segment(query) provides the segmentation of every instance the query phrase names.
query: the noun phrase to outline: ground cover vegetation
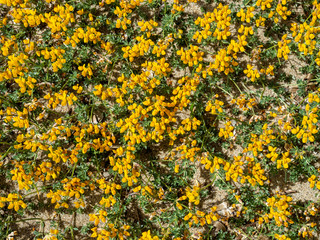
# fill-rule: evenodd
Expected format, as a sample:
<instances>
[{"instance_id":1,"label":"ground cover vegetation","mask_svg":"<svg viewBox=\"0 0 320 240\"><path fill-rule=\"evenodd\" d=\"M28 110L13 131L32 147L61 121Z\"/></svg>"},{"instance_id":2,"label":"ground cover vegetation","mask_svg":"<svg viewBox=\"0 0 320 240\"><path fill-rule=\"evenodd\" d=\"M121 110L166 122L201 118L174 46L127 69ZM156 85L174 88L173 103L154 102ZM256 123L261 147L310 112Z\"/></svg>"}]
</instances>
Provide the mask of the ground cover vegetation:
<instances>
[{"instance_id":1,"label":"ground cover vegetation","mask_svg":"<svg viewBox=\"0 0 320 240\"><path fill-rule=\"evenodd\" d=\"M320 71L320 3L316 0L251 0L237 1L173 0L97 0L77 1L51 0L0 0L0 180L0 239L138 239L142 240L153 239L313 239L319 231L320 202L316 200L320 189L319 153ZM316 199L295 200L289 186L306 181ZM78 225L59 225L59 217L74 215L88 217ZM30 232L18 230L27 222L34 225ZM52 217L46 220L42 217L42 212L49 212Z\"/></svg>"}]
</instances>

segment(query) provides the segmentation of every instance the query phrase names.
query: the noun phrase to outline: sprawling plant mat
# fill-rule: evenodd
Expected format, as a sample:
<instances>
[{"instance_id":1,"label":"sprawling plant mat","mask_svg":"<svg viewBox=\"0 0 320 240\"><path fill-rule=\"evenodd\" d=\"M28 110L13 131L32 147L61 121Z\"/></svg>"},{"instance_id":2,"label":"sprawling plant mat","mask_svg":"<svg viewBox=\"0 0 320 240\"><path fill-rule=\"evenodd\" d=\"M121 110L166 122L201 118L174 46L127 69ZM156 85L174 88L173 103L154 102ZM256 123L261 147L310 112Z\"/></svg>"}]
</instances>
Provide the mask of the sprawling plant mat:
<instances>
[{"instance_id":1,"label":"sprawling plant mat","mask_svg":"<svg viewBox=\"0 0 320 240\"><path fill-rule=\"evenodd\" d=\"M320 205L319 199L320 181L319 141L320 83L320 2L307 0L245 0L241 1L177 0L87 0L83 1L49 0L0 0L0 238L9 240L116 239L164 240L215 239L279 239L319 239Z\"/></svg>"}]
</instances>

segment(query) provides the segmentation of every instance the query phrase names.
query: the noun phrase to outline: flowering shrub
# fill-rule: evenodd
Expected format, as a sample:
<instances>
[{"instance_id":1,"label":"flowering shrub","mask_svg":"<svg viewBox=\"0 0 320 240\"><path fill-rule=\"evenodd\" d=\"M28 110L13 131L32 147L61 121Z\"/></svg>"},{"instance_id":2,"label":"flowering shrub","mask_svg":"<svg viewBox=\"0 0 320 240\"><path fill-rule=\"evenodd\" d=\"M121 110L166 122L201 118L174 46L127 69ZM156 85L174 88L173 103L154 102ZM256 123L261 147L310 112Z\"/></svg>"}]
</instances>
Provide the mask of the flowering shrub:
<instances>
[{"instance_id":1,"label":"flowering shrub","mask_svg":"<svg viewBox=\"0 0 320 240\"><path fill-rule=\"evenodd\" d=\"M290 0L224 1L173 0L108 0L68 1L0 0L0 62L0 227L0 239L11 239L26 233L30 239L154 239L313 239L319 234L320 202L315 200L320 190L319 145L320 138L318 117L320 112L320 47L319 43L320 5L317 0L296 1ZM289 188L300 182L309 184L315 198L299 201ZM56 216L74 216L82 215L86 221L77 226L70 222L62 226ZM18 227L26 221L33 223L33 230L28 233L19 231ZM50 210L53 217L46 219L41 216L43 209Z\"/></svg>"}]
</instances>

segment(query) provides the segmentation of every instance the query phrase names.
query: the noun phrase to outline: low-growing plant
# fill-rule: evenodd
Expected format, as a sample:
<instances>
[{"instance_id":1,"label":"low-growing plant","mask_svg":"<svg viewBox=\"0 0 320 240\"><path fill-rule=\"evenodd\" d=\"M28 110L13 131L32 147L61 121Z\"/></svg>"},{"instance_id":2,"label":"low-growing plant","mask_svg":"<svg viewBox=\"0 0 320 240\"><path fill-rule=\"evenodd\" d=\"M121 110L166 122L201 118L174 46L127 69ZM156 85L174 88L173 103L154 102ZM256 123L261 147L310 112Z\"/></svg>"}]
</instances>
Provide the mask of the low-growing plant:
<instances>
[{"instance_id":1,"label":"low-growing plant","mask_svg":"<svg viewBox=\"0 0 320 240\"><path fill-rule=\"evenodd\" d=\"M320 188L319 153L319 124L318 120L320 97L319 78L320 54L319 35L320 3L316 0L311 1L275 0L238 1L160 0L115 0L65 1L1 0L0 5L0 180L0 239L88 239L202 239L315 239L319 237Z\"/></svg>"}]
</instances>

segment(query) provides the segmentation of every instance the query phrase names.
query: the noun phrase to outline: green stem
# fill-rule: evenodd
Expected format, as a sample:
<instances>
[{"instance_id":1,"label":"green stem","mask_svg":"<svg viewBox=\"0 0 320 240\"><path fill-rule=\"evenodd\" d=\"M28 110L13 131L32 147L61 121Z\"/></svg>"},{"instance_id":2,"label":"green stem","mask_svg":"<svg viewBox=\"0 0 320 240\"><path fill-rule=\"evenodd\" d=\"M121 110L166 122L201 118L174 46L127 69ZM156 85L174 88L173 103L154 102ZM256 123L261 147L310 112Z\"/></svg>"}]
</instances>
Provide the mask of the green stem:
<instances>
[{"instance_id":1,"label":"green stem","mask_svg":"<svg viewBox=\"0 0 320 240\"><path fill-rule=\"evenodd\" d=\"M92 118L94 105L92 105L90 114L90 118L89 120L91 123L93 119Z\"/></svg>"},{"instance_id":2,"label":"green stem","mask_svg":"<svg viewBox=\"0 0 320 240\"><path fill-rule=\"evenodd\" d=\"M40 194L38 189L35 183L33 183L34 186L36 190L38 196L38 200L40 198Z\"/></svg>"},{"instance_id":3,"label":"green stem","mask_svg":"<svg viewBox=\"0 0 320 240\"><path fill-rule=\"evenodd\" d=\"M12 149L12 145L1 158L0 161L1 161L10 153L8 152Z\"/></svg>"},{"instance_id":4,"label":"green stem","mask_svg":"<svg viewBox=\"0 0 320 240\"><path fill-rule=\"evenodd\" d=\"M71 177L73 178L73 177L77 163L78 162L74 163L73 170L72 168L72 173Z\"/></svg>"},{"instance_id":5,"label":"green stem","mask_svg":"<svg viewBox=\"0 0 320 240\"><path fill-rule=\"evenodd\" d=\"M232 94L228 92L224 89L218 86L215 86L218 88L229 95L230 97L234 98Z\"/></svg>"},{"instance_id":6,"label":"green stem","mask_svg":"<svg viewBox=\"0 0 320 240\"><path fill-rule=\"evenodd\" d=\"M216 179L216 176L218 175L214 175L214 179L208 184L200 189L203 190L211 186L212 186L212 183L213 185Z\"/></svg>"},{"instance_id":7,"label":"green stem","mask_svg":"<svg viewBox=\"0 0 320 240\"><path fill-rule=\"evenodd\" d=\"M68 230L69 229L71 234L72 240L74 240L74 235L73 228L74 227L70 226L65 230Z\"/></svg>"},{"instance_id":8,"label":"green stem","mask_svg":"<svg viewBox=\"0 0 320 240\"><path fill-rule=\"evenodd\" d=\"M225 114L218 114L216 115L221 116L235 121L243 124L247 124L246 123L245 121L242 121L236 118L228 116Z\"/></svg>"},{"instance_id":9,"label":"green stem","mask_svg":"<svg viewBox=\"0 0 320 240\"><path fill-rule=\"evenodd\" d=\"M300 106L308 97L307 95L306 97L302 99L300 103L296 106L296 108L300 107Z\"/></svg>"},{"instance_id":10,"label":"green stem","mask_svg":"<svg viewBox=\"0 0 320 240\"><path fill-rule=\"evenodd\" d=\"M9 105L13 105L16 109L17 110L18 110L15 105L17 103L13 102L10 98L5 98L4 96L0 95L0 99L5 102L9 104Z\"/></svg>"},{"instance_id":11,"label":"green stem","mask_svg":"<svg viewBox=\"0 0 320 240\"><path fill-rule=\"evenodd\" d=\"M263 86L263 90L260 96L260 103L261 101L261 100L265 91L266 87L262 80L261 81L261 82Z\"/></svg>"},{"instance_id":12,"label":"green stem","mask_svg":"<svg viewBox=\"0 0 320 240\"><path fill-rule=\"evenodd\" d=\"M225 180L225 179L221 177L219 172L217 171L215 171L215 177L218 176L221 181L222 181L227 187L228 185ZM204 148L208 153L211 157L213 159L214 159L214 155L213 157L210 151L208 151L208 150L205 146Z\"/></svg>"},{"instance_id":13,"label":"green stem","mask_svg":"<svg viewBox=\"0 0 320 240\"><path fill-rule=\"evenodd\" d=\"M310 74L310 69L315 61L316 59L317 58L313 59L313 61L309 64L308 71Z\"/></svg>"},{"instance_id":14,"label":"green stem","mask_svg":"<svg viewBox=\"0 0 320 240\"><path fill-rule=\"evenodd\" d=\"M278 44L274 45L262 51L261 53L264 53L266 51L278 46Z\"/></svg>"},{"instance_id":15,"label":"green stem","mask_svg":"<svg viewBox=\"0 0 320 240\"><path fill-rule=\"evenodd\" d=\"M39 189L37 189L36 185L34 185L36 189L36 191L25 194L23 197L24 198L30 195L32 195L39 192ZM40 189L40 191L45 190L43 189L51 188L51 185L47 186L42 186Z\"/></svg>"},{"instance_id":16,"label":"green stem","mask_svg":"<svg viewBox=\"0 0 320 240\"><path fill-rule=\"evenodd\" d=\"M312 15L313 14L313 10L310 15L308 17L304 22L307 22Z\"/></svg>"},{"instance_id":17,"label":"green stem","mask_svg":"<svg viewBox=\"0 0 320 240\"><path fill-rule=\"evenodd\" d=\"M207 53L214 55L216 54L216 53L209 51L201 47L199 47L200 50Z\"/></svg>"},{"instance_id":18,"label":"green stem","mask_svg":"<svg viewBox=\"0 0 320 240\"><path fill-rule=\"evenodd\" d=\"M39 220L43 222L47 221L41 218L25 218L27 219L14 220L5 222L5 223L22 222L33 220Z\"/></svg>"},{"instance_id":19,"label":"green stem","mask_svg":"<svg viewBox=\"0 0 320 240\"><path fill-rule=\"evenodd\" d=\"M241 94L243 94L241 90L237 84L236 84L234 80L229 77L229 80L231 80L237 88Z\"/></svg>"}]
</instances>

